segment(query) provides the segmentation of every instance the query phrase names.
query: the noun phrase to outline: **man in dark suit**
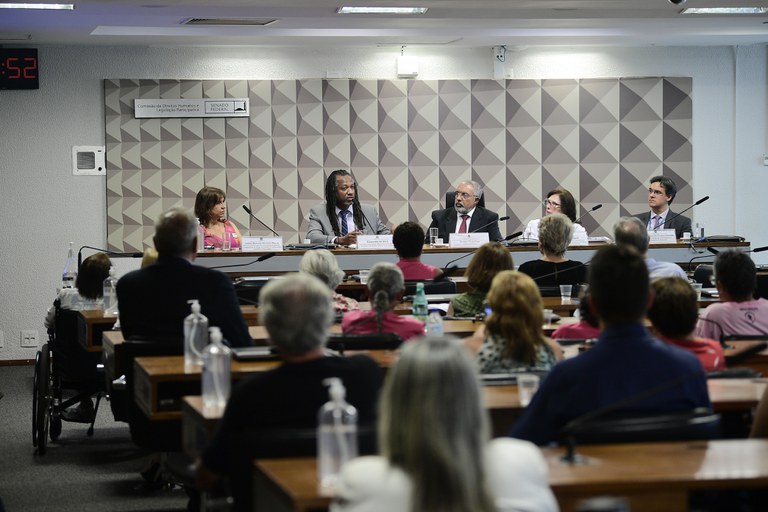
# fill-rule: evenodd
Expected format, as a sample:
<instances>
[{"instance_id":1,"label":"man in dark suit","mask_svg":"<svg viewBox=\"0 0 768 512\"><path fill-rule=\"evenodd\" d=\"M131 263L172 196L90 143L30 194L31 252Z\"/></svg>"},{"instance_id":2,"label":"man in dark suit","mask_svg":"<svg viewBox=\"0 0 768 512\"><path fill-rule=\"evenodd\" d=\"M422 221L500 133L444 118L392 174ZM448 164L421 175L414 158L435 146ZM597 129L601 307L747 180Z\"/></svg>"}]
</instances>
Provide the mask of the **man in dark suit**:
<instances>
[{"instance_id":1,"label":"man in dark suit","mask_svg":"<svg viewBox=\"0 0 768 512\"><path fill-rule=\"evenodd\" d=\"M475 181L463 181L456 189L455 204L444 209L431 212L432 220L429 228L438 227L438 237L447 243L450 233L463 233L488 232L490 241L498 241L502 239L498 224L498 214L490 211L478 205L483 192L482 186Z\"/></svg>"},{"instance_id":2,"label":"man in dark suit","mask_svg":"<svg viewBox=\"0 0 768 512\"><path fill-rule=\"evenodd\" d=\"M692 233L691 226L691 219L682 215L677 216L670 210L669 206L673 201L677 191L676 184L670 178L663 176L654 176L650 181L648 203L651 209L649 212L633 215L638 218L646 225L648 230L661 229L675 229L677 239L682 238L684 232Z\"/></svg>"},{"instance_id":3,"label":"man in dark suit","mask_svg":"<svg viewBox=\"0 0 768 512\"><path fill-rule=\"evenodd\" d=\"M223 273L192 264L196 256L198 223L191 211L176 206L161 215L155 225L154 243L159 255L156 263L131 272L120 278L117 284L117 291L121 329L126 339L136 335L171 339L183 342L183 321L190 313L189 299L198 299L201 306L201 313L207 317L210 325L220 327L226 343L232 346L245 346L253 344L240 308L231 279Z\"/></svg>"}]
</instances>

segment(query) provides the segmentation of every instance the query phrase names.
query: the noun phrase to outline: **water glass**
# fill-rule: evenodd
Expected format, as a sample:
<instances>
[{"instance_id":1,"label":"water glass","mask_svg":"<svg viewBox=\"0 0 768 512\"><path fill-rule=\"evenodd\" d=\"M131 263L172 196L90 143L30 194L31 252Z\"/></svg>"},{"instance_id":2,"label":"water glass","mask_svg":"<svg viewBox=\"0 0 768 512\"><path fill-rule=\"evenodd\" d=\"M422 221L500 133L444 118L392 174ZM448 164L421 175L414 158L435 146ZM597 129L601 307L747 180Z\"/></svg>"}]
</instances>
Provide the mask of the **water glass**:
<instances>
[{"instance_id":1,"label":"water glass","mask_svg":"<svg viewBox=\"0 0 768 512\"><path fill-rule=\"evenodd\" d=\"M222 246L222 250L225 251L230 251L231 249L231 242L230 233L225 232L224 234Z\"/></svg>"},{"instance_id":2,"label":"water glass","mask_svg":"<svg viewBox=\"0 0 768 512\"><path fill-rule=\"evenodd\" d=\"M367 270L359 270L359 272L360 280L361 284L367 284L367 281L369 276L370 270L365 269Z\"/></svg>"},{"instance_id":3,"label":"water glass","mask_svg":"<svg viewBox=\"0 0 768 512\"><path fill-rule=\"evenodd\" d=\"M532 374L519 374L517 377L518 390L520 403L522 407L527 407L538 389L540 380L539 376Z\"/></svg>"},{"instance_id":4,"label":"water glass","mask_svg":"<svg viewBox=\"0 0 768 512\"><path fill-rule=\"evenodd\" d=\"M437 243L438 233L438 228L434 227L435 228L429 228L429 242L430 246L434 247Z\"/></svg>"},{"instance_id":5,"label":"water glass","mask_svg":"<svg viewBox=\"0 0 768 512\"><path fill-rule=\"evenodd\" d=\"M558 286L560 290L561 303L566 303L570 302L572 294L572 285L568 284Z\"/></svg>"},{"instance_id":6,"label":"water glass","mask_svg":"<svg viewBox=\"0 0 768 512\"><path fill-rule=\"evenodd\" d=\"M701 300L703 284L699 283L691 283L691 285L696 293L697 297L697 301Z\"/></svg>"}]
</instances>

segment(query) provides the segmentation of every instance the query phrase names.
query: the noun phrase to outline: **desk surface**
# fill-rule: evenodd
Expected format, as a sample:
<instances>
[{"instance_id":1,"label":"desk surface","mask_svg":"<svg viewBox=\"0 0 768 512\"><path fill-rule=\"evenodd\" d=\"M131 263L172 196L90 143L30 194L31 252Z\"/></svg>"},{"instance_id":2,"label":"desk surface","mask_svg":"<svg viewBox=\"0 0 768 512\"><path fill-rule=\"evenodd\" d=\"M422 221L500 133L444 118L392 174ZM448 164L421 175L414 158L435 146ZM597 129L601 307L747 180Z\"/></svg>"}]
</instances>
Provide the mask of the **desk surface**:
<instances>
[{"instance_id":1,"label":"desk surface","mask_svg":"<svg viewBox=\"0 0 768 512\"><path fill-rule=\"evenodd\" d=\"M577 502L595 495L616 495L629 497L631 511L636 512L650 511L657 512L687 510L688 491L703 489L752 488L768 486L768 440L730 440L724 441L626 444L581 446L577 452L589 458L587 465L571 465L561 462L562 448L542 449L549 469L549 481L563 512L574 510ZM283 504L286 510L303 511L326 510L332 498L319 495L317 481L317 464L314 458L261 460L255 461L257 489L272 496L273 502Z\"/></svg>"}]
</instances>

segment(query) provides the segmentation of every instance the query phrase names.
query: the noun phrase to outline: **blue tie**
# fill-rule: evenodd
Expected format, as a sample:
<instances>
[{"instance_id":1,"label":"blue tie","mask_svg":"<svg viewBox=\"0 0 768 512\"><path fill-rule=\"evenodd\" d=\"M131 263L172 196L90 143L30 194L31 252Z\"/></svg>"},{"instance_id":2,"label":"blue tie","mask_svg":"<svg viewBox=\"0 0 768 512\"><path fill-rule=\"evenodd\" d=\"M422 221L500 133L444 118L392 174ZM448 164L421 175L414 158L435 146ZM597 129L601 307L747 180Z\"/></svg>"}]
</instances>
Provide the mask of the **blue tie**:
<instances>
[{"instance_id":1,"label":"blue tie","mask_svg":"<svg viewBox=\"0 0 768 512\"><path fill-rule=\"evenodd\" d=\"M348 210L341 210L339 214L340 215L341 223L341 236L345 236L348 234L348 230L347 217Z\"/></svg>"}]
</instances>

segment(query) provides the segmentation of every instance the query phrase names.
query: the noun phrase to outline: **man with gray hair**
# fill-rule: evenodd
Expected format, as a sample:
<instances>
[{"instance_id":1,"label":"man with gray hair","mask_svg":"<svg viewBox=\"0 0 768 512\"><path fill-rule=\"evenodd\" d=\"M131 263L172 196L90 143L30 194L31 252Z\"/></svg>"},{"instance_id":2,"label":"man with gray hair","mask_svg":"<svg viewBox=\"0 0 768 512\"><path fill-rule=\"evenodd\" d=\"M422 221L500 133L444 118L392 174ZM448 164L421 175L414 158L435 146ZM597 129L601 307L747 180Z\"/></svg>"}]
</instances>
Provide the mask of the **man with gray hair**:
<instances>
[{"instance_id":1,"label":"man with gray hair","mask_svg":"<svg viewBox=\"0 0 768 512\"><path fill-rule=\"evenodd\" d=\"M489 241L498 241L503 240L498 225L498 214L478 205L483 193L482 185L474 181L463 181L456 188L454 205L446 205L445 209L433 211L431 215L432 219L429 228L438 227L438 237L448 242L450 233L464 233L485 232L489 233Z\"/></svg>"},{"instance_id":2,"label":"man with gray hair","mask_svg":"<svg viewBox=\"0 0 768 512\"><path fill-rule=\"evenodd\" d=\"M156 263L124 275L117 283L117 291L121 329L126 339L133 336L150 337L183 345L183 321L190 313L189 300L197 299L201 306L201 313L207 317L210 325L220 327L226 343L232 346L245 346L253 344L230 278L221 272L193 264L197 249L198 221L190 210L179 207L173 207L161 215L155 225L154 244L159 256Z\"/></svg>"},{"instance_id":3,"label":"man with gray hair","mask_svg":"<svg viewBox=\"0 0 768 512\"><path fill-rule=\"evenodd\" d=\"M256 373L239 384L233 391L223 418L219 423L211 442L198 462L198 483L204 490L213 485L220 475L228 474L232 468L232 439L242 439L243 433L261 428L316 428L318 410L329 398L325 380L332 377L340 378L347 391L346 400L357 408L360 424L374 424L378 393L383 379L383 370L368 356L335 357L326 354L324 347L333 317L331 293L327 286L314 276L304 273L296 273L267 283L261 291L259 300L261 320L283 363L275 369Z\"/></svg>"},{"instance_id":4,"label":"man with gray hair","mask_svg":"<svg viewBox=\"0 0 768 512\"><path fill-rule=\"evenodd\" d=\"M643 257L649 272L649 278L652 280L664 277L680 277L687 280L687 275L680 266L674 263L657 261L648 257L649 239L646 227L642 221L636 217L622 217L614 225L614 240L617 245L630 246L636 249Z\"/></svg>"}]
</instances>

